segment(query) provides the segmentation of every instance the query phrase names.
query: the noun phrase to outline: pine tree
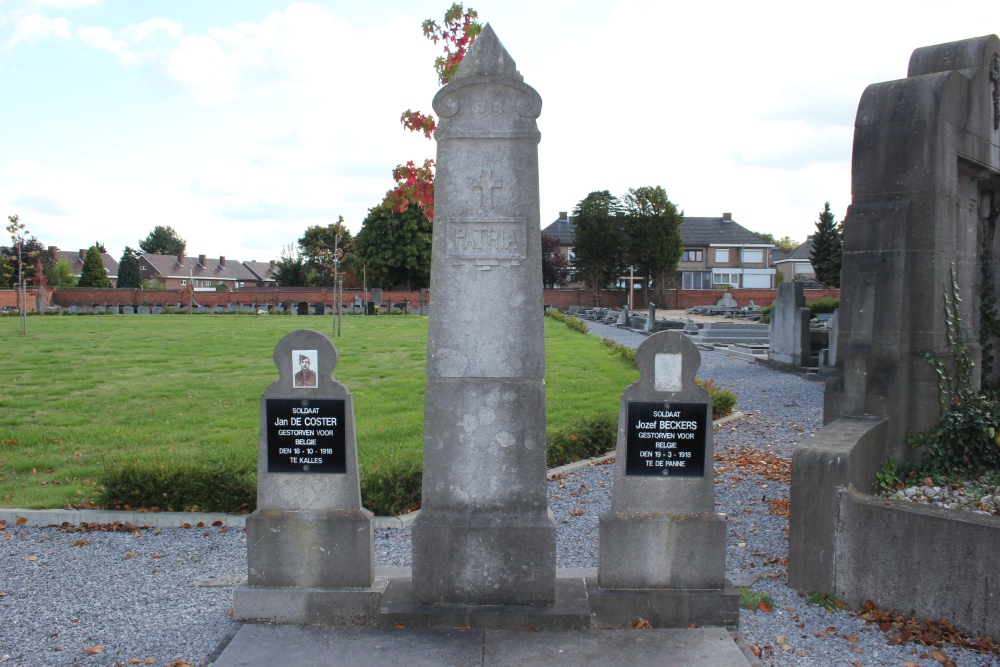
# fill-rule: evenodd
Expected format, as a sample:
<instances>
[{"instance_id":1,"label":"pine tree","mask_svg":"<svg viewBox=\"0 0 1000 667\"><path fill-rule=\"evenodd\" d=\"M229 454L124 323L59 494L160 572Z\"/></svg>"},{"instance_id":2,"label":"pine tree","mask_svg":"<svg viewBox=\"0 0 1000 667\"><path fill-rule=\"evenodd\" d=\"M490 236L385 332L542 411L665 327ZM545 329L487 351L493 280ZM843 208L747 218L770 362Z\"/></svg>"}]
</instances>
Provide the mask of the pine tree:
<instances>
[{"instance_id":1,"label":"pine tree","mask_svg":"<svg viewBox=\"0 0 1000 667\"><path fill-rule=\"evenodd\" d=\"M141 286L142 279L138 261L138 253L130 247L126 246L119 263L117 285L120 288L137 288Z\"/></svg>"},{"instance_id":2,"label":"pine tree","mask_svg":"<svg viewBox=\"0 0 1000 667\"><path fill-rule=\"evenodd\" d=\"M109 288L110 282L102 260L101 254L97 246L91 246L87 252L78 285L80 287Z\"/></svg>"},{"instance_id":3,"label":"pine tree","mask_svg":"<svg viewBox=\"0 0 1000 667\"><path fill-rule=\"evenodd\" d=\"M841 225L835 221L829 202L826 202L816 224L816 231L813 237L813 243L810 254L810 258L817 280L829 287L839 288L843 247Z\"/></svg>"}]
</instances>

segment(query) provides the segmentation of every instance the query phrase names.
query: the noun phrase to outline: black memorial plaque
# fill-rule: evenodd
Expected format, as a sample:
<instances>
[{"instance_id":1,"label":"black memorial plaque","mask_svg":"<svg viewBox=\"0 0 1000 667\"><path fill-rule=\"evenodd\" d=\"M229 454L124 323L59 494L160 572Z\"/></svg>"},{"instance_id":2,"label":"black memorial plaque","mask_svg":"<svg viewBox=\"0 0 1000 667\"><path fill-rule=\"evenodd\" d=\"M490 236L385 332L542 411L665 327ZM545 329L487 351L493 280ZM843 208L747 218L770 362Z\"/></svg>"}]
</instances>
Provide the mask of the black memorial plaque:
<instances>
[{"instance_id":1,"label":"black memorial plaque","mask_svg":"<svg viewBox=\"0 0 1000 667\"><path fill-rule=\"evenodd\" d=\"M345 399L266 399L268 473L346 473Z\"/></svg>"},{"instance_id":2,"label":"black memorial plaque","mask_svg":"<svg viewBox=\"0 0 1000 667\"><path fill-rule=\"evenodd\" d=\"M669 477L705 477L705 449L708 424L709 406L704 403L629 401L627 405L626 475Z\"/></svg>"}]
</instances>

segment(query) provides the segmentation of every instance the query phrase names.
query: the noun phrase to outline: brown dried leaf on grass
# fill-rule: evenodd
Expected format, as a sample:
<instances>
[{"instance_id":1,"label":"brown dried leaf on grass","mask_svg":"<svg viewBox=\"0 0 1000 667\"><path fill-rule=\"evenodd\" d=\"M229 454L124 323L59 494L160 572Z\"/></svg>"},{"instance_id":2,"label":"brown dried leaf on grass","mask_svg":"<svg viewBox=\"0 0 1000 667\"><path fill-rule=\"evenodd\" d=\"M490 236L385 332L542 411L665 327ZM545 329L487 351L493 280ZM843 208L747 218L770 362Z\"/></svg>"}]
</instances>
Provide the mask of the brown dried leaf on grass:
<instances>
[{"instance_id":1,"label":"brown dried leaf on grass","mask_svg":"<svg viewBox=\"0 0 1000 667\"><path fill-rule=\"evenodd\" d=\"M857 616L887 634L889 644L894 645L905 642L918 642L924 646L942 648L950 645L969 649L985 654L1000 655L1000 646L988 637L971 637L962 629L954 626L945 618L937 620L918 619L906 616L894 614L894 610L885 611L878 609L873 601L868 600L858 612ZM936 650L930 652L931 657L945 665L952 664L945 653Z\"/></svg>"},{"instance_id":2,"label":"brown dried leaf on grass","mask_svg":"<svg viewBox=\"0 0 1000 667\"><path fill-rule=\"evenodd\" d=\"M778 482L790 482L791 470L791 460L754 447L746 448L728 448L714 455L716 474L722 474L733 470L758 474L768 480Z\"/></svg>"}]
</instances>

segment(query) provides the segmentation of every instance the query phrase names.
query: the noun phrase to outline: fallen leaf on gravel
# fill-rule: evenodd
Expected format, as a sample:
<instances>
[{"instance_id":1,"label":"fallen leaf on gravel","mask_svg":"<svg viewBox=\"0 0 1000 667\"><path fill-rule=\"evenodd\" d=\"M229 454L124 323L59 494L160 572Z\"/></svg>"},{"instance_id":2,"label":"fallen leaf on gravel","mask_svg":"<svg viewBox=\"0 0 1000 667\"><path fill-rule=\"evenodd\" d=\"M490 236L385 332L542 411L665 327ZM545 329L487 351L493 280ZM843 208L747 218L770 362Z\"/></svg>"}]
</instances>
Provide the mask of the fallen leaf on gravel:
<instances>
[{"instance_id":1,"label":"fallen leaf on gravel","mask_svg":"<svg viewBox=\"0 0 1000 667\"><path fill-rule=\"evenodd\" d=\"M78 547L83 546L87 544L92 543L92 540L84 538L80 538L73 542L72 547Z\"/></svg>"},{"instance_id":2,"label":"fallen leaf on gravel","mask_svg":"<svg viewBox=\"0 0 1000 667\"><path fill-rule=\"evenodd\" d=\"M23 526L27 523L27 519L24 517L17 517L15 522L17 526Z\"/></svg>"},{"instance_id":3,"label":"fallen leaf on gravel","mask_svg":"<svg viewBox=\"0 0 1000 667\"><path fill-rule=\"evenodd\" d=\"M942 652L938 650L933 650L929 652L932 659L943 663L948 661L947 655Z\"/></svg>"},{"instance_id":4,"label":"fallen leaf on gravel","mask_svg":"<svg viewBox=\"0 0 1000 667\"><path fill-rule=\"evenodd\" d=\"M583 510L575 509L568 513L572 516L581 516L585 513L584 512Z\"/></svg>"},{"instance_id":5,"label":"fallen leaf on gravel","mask_svg":"<svg viewBox=\"0 0 1000 667\"><path fill-rule=\"evenodd\" d=\"M144 662L144 664L148 664L150 665L155 664L155 660L152 658L147 658Z\"/></svg>"},{"instance_id":6,"label":"fallen leaf on gravel","mask_svg":"<svg viewBox=\"0 0 1000 667\"><path fill-rule=\"evenodd\" d=\"M915 662L903 662L899 663L901 667L919 667L919 663Z\"/></svg>"},{"instance_id":7,"label":"fallen leaf on gravel","mask_svg":"<svg viewBox=\"0 0 1000 667\"><path fill-rule=\"evenodd\" d=\"M40 559L36 556L30 556L26 557L26 559L27 561L34 562L38 561Z\"/></svg>"},{"instance_id":8,"label":"fallen leaf on gravel","mask_svg":"<svg viewBox=\"0 0 1000 667\"><path fill-rule=\"evenodd\" d=\"M86 654L92 655L101 653L106 649L102 644L97 646L90 647L82 651Z\"/></svg>"},{"instance_id":9,"label":"fallen leaf on gravel","mask_svg":"<svg viewBox=\"0 0 1000 667\"><path fill-rule=\"evenodd\" d=\"M131 658L126 662L129 664L142 664L142 660L141 660L137 658Z\"/></svg>"},{"instance_id":10,"label":"fallen leaf on gravel","mask_svg":"<svg viewBox=\"0 0 1000 667\"><path fill-rule=\"evenodd\" d=\"M127 559L131 559L136 557L136 554L133 552L128 552L124 555Z\"/></svg>"},{"instance_id":11,"label":"fallen leaf on gravel","mask_svg":"<svg viewBox=\"0 0 1000 667\"><path fill-rule=\"evenodd\" d=\"M7 526L7 522L4 520L0 520L0 532L6 530Z\"/></svg>"},{"instance_id":12,"label":"fallen leaf on gravel","mask_svg":"<svg viewBox=\"0 0 1000 667\"><path fill-rule=\"evenodd\" d=\"M156 559L160 559L161 557L161 555L157 553L153 553L152 555L151 553L151 558Z\"/></svg>"},{"instance_id":13,"label":"fallen leaf on gravel","mask_svg":"<svg viewBox=\"0 0 1000 667\"><path fill-rule=\"evenodd\" d=\"M781 516L786 518L790 516L790 501L786 498L781 498L770 501L769 505L768 514Z\"/></svg>"},{"instance_id":14,"label":"fallen leaf on gravel","mask_svg":"<svg viewBox=\"0 0 1000 667\"><path fill-rule=\"evenodd\" d=\"M760 657L762 653L761 649L757 647L753 644L750 644L749 647L755 656L759 658Z\"/></svg>"},{"instance_id":15,"label":"fallen leaf on gravel","mask_svg":"<svg viewBox=\"0 0 1000 667\"><path fill-rule=\"evenodd\" d=\"M182 524L182 528L187 529L189 529L193 526L189 523L186 522Z\"/></svg>"},{"instance_id":16,"label":"fallen leaf on gravel","mask_svg":"<svg viewBox=\"0 0 1000 667\"><path fill-rule=\"evenodd\" d=\"M229 609L228 612L228 616L233 617L234 615L234 609ZM399 627L404 627L402 626L396 626Z\"/></svg>"},{"instance_id":17,"label":"fallen leaf on gravel","mask_svg":"<svg viewBox=\"0 0 1000 667\"><path fill-rule=\"evenodd\" d=\"M771 611L771 607L766 603L762 602L757 605L758 609L763 612L768 613Z\"/></svg>"},{"instance_id":18,"label":"fallen leaf on gravel","mask_svg":"<svg viewBox=\"0 0 1000 667\"><path fill-rule=\"evenodd\" d=\"M4 597L6 595L4 591L2 590L0 590L0 598Z\"/></svg>"},{"instance_id":19,"label":"fallen leaf on gravel","mask_svg":"<svg viewBox=\"0 0 1000 667\"><path fill-rule=\"evenodd\" d=\"M818 631L817 631L816 635L820 637L828 638L829 634L826 632L822 630Z\"/></svg>"},{"instance_id":20,"label":"fallen leaf on gravel","mask_svg":"<svg viewBox=\"0 0 1000 667\"><path fill-rule=\"evenodd\" d=\"M212 523L213 528L214 527L220 527L224 524L223 523L221 520L217 520Z\"/></svg>"}]
</instances>

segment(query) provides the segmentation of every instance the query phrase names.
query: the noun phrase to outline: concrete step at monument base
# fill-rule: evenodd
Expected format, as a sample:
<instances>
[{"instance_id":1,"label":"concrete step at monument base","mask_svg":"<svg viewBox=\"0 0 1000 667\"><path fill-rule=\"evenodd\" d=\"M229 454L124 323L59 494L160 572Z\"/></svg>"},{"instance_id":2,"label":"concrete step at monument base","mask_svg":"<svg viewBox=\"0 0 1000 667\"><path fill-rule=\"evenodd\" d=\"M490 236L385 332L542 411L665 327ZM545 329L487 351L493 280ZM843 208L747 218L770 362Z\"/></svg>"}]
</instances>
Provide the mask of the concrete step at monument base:
<instances>
[{"instance_id":1,"label":"concrete step at monument base","mask_svg":"<svg viewBox=\"0 0 1000 667\"><path fill-rule=\"evenodd\" d=\"M317 665L403 667L446 667L476 665L484 667L561 666L628 666L668 664L672 667L750 667L759 662L748 659L724 628L620 630L554 630L544 631L462 629L338 627L248 624L241 627L213 664L217 667L244 667L275 664L284 667L313 667Z\"/></svg>"}]
</instances>

